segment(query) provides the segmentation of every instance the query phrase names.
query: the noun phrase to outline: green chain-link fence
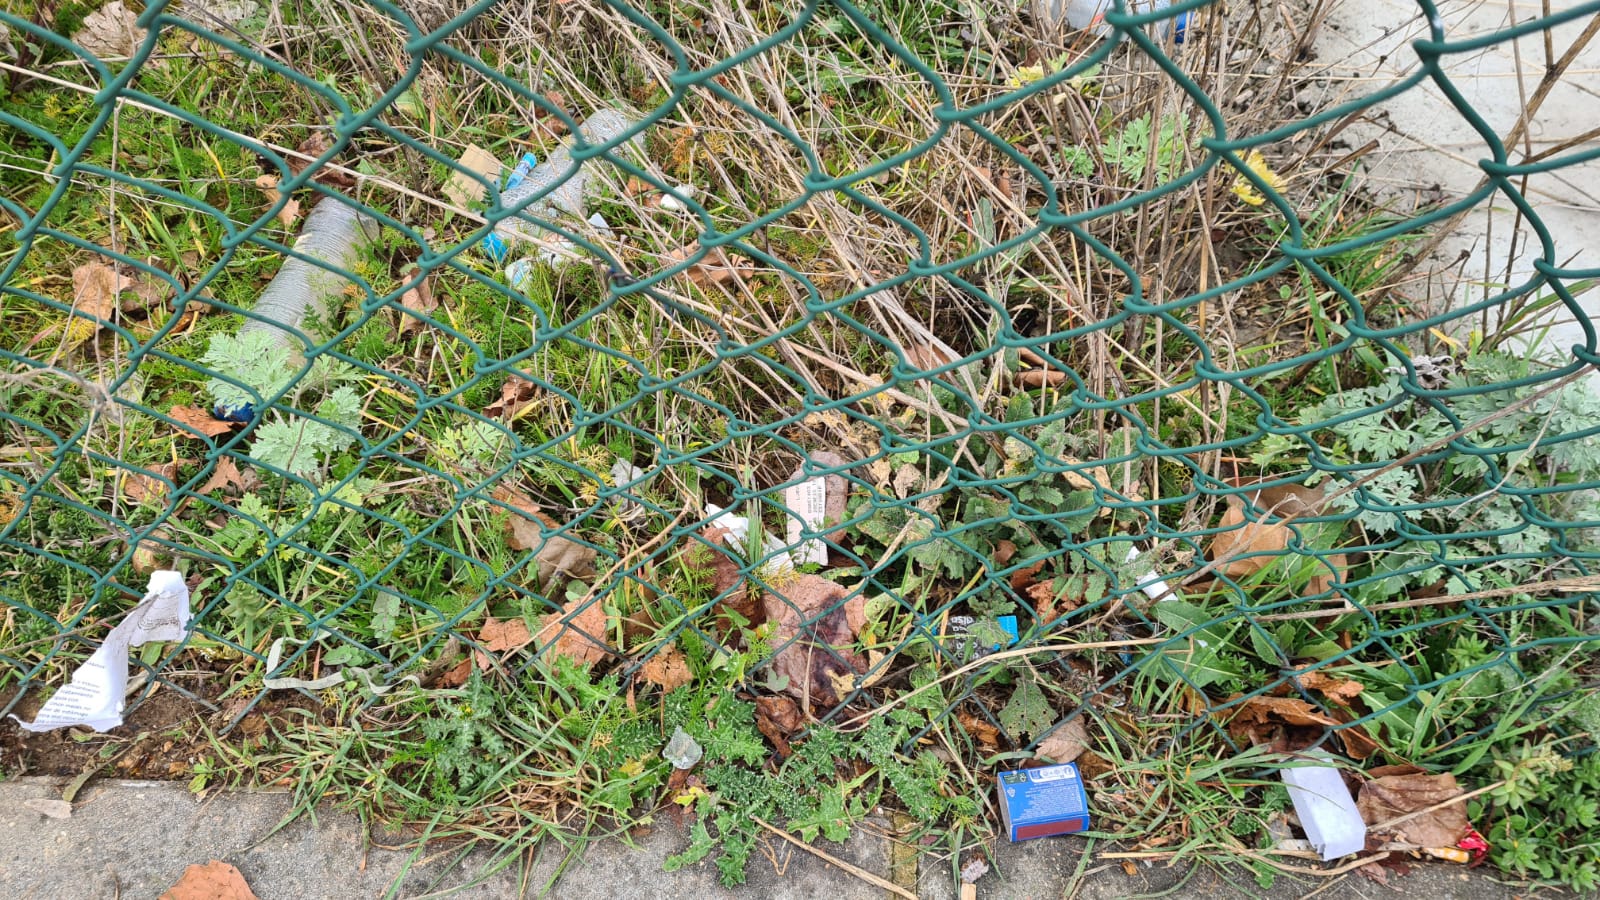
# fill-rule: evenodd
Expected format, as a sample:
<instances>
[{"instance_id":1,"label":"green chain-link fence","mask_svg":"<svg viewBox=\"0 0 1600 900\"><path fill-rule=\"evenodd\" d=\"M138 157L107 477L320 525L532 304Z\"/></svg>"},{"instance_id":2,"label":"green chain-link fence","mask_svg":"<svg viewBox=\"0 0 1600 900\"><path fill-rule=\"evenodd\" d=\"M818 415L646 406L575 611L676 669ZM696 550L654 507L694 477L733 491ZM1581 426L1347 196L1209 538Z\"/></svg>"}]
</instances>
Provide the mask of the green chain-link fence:
<instances>
[{"instance_id":1,"label":"green chain-link fence","mask_svg":"<svg viewBox=\"0 0 1600 900\"><path fill-rule=\"evenodd\" d=\"M142 8L122 59L106 62L64 38L70 23L1 12L21 64L7 66L4 307L2 678L13 708L31 686L58 685L140 595L148 566L176 558L199 598L193 638L138 662L156 678L208 658L274 678L361 666L377 684L424 674L454 635L512 666L564 657L630 678L659 653L751 655L756 689L796 694L835 723L937 696L936 711L1029 745L1080 704L1118 706L1158 689L1195 729L1217 727L1264 695L1303 697L1308 727L1358 753L1358 731L1408 755L1446 749L1482 722L1451 719L1452 690L1548 700L1547 668L1589 677L1568 655L1590 638L1600 407L1577 377L1597 361L1594 336L1575 298L1600 271L1575 269L1521 184L1597 157L1592 145L1523 163L1451 84L1440 59L1595 17L1593 2L1457 42L1434 27L1407 79L1298 119L1259 120L1241 134L1213 94L1225 14L1196 0L1145 14L1107 12L1115 41L1013 17L1047 50L1008 64L982 39L981 15L893 20L891 4L807 3L739 13L670 4L555 4L533 30L635 58L610 80L519 65L494 37L496 3L425 15L373 0L313 39L391 66L383 82L295 69L307 34L262 43L259 17L309 28L330 10L318 3L222 23L155 1ZM1281 178L1282 147L1431 80L1484 137L1481 190L1409 217L1324 203L1326 179ZM593 108L642 109L627 138L572 149L603 168L605 231L562 216L547 224L577 246L577 264L531 265L514 287L480 243L504 217L494 175L485 212L440 190L469 141L545 155ZM328 317L299 331L294 354L252 346L211 355L292 249L279 215L310 203L354 206L383 225ZM1489 200L1516 205L1542 243L1530 277L1453 310L1403 310L1387 283L1428 231ZM1463 330L1482 313L1544 305L1577 315L1587 340L1547 367ZM822 144L810 115L898 95L909 114L873 113L881 134L841 128ZM300 97L328 140L288 153L295 130L251 117L275 96ZM830 519L790 540L784 490L822 476ZM253 395L238 423L209 422L213 378ZM1359 700L1314 688L1309 672L1362 683ZM1234 262L1192 252L1250 234ZM698 180L699 191L663 213L660 192ZM512 113L473 123L484 89ZM531 626L498 644L486 615ZM257 158L277 181L268 200L250 183ZM93 267L106 267L113 304L96 304ZM1155 106L1115 106L1160 80ZM1298 342L1262 329L1302 319ZM1242 315L1259 339L1217 329ZM438 88L441 71L477 84ZM1183 15L1182 45L1161 29Z\"/></svg>"}]
</instances>

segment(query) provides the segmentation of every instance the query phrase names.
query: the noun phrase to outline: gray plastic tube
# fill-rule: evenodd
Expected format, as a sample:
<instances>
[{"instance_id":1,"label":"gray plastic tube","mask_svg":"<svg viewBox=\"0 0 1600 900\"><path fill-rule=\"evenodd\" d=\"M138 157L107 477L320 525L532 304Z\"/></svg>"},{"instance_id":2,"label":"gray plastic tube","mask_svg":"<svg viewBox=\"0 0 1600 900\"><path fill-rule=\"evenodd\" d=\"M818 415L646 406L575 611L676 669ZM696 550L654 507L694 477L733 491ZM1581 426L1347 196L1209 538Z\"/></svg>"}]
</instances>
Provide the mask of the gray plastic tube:
<instances>
[{"instance_id":1,"label":"gray plastic tube","mask_svg":"<svg viewBox=\"0 0 1600 900\"><path fill-rule=\"evenodd\" d=\"M271 335L274 344L290 348L292 355L297 356L303 351L300 340L293 335L309 317L325 321L329 300L342 294L350 280L341 273L353 270L363 248L379 235L378 223L335 197L323 197L310 212L294 244L297 252L325 263L329 269L295 257L287 258L259 298L254 311L259 318L248 319L239 331L240 338L259 331Z\"/></svg>"},{"instance_id":2,"label":"gray plastic tube","mask_svg":"<svg viewBox=\"0 0 1600 900\"><path fill-rule=\"evenodd\" d=\"M564 214L580 221L586 218L585 198L593 172L594 159L579 165L572 160L569 146L562 145L546 161L539 165L517 186L501 195L501 207L512 208L525 199L549 188L550 192L515 215L496 224L495 235L508 245L537 242L544 227L532 219L552 220L558 215ZM637 120L615 109L599 109L579 126L585 141L590 144L601 144L616 140L637 124ZM642 146L642 135L634 134L623 146L637 149Z\"/></svg>"}]
</instances>

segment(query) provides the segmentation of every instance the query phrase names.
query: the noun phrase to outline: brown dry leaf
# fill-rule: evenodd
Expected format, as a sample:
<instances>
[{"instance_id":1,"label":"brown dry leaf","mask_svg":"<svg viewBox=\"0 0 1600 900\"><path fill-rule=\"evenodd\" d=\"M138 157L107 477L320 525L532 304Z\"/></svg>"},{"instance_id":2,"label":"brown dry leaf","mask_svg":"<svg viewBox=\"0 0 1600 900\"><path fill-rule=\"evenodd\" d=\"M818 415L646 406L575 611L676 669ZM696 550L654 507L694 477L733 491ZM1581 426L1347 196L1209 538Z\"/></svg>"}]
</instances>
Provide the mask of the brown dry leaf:
<instances>
[{"instance_id":1,"label":"brown dry leaf","mask_svg":"<svg viewBox=\"0 0 1600 900\"><path fill-rule=\"evenodd\" d=\"M527 411L537 398L539 388L535 383L513 373L502 386L500 398L483 409L484 416L509 422L514 421Z\"/></svg>"},{"instance_id":2,"label":"brown dry leaf","mask_svg":"<svg viewBox=\"0 0 1600 900\"><path fill-rule=\"evenodd\" d=\"M444 672L437 679L436 685L443 688L453 688L461 686L468 682L474 662L471 658L462 660L457 664Z\"/></svg>"},{"instance_id":3,"label":"brown dry leaf","mask_svg":"<svg viewBox=\"0 0 1600 900\"><path fill-rule=\"evenodd\" d=\"M997 727L980 716L962 710L957 712L957 721L968 734L984 748L994 748L998 746L999 736L999 731Z\"/></svg>"},{"instance_id":4,"label":"brown dry leaf","mask_svg":"<svg viewBox=\"0 0 1600 900\"><path fill-rule=\"evenodd\" d=\"M514 652L532 643L533 639L524 620L520 618L497 620L491 616L486 619L477 636L477 640L482 649L474 652L474 658L480 670L486 671L492 667L492 661L485 651L502 654Z\"/></svg>"},{"instance_id":5,"label":"brown dry leaf","mask_svg":"<svg viewBox=\"0 0 1600 900\"><path fill-rule=\"evenodd\" d=\"M915 342L907 345L902 348L907 360L917 369L927 371L948 365L957 359L942 349L925 343Z\"/></svg>"},{"instance_id":6,"label":"brown dry leaf","mask_svg":"<svg viewBox=\"0 0 1600 900\"><path fill-rule=\"evenodd\" d=\"M639 674L644 680L662 687L664 693L669 693L676 688L691 683L693 677L682 652L675 646L669 646L657 653L641 667Z\"/></svg>"},{"instance_id":7,"label":"brown dry leaf","mask_svg":"<svg viewBox=\"0 0 1600 900\"><path fill-rule=\"evenodd\" d=\"M1354 759L1365 760L1379 749L1377 741L1372 738L1363 726L1347 726L1337 733L1344 745L1346 754Z\"/></svg>"},{"instance_id":8,"label":"brown dry leaf","mask_svg":"<svg viewBox=\"0 0 1600 900\"><path fill-rule=\"evenodd\" d=\"M216 466L211 477L196 492L203 495L219 488L236 487L241 494L249 490L257 481L253 472L241 473L233 459L228 457L222 457L216 460Z\"/></svg>"},{"instance_id":9,"label":"brown dry leaf","mask_svg":"<svg viewBox=\"0 0 1600 900\"><path fill-rule=\"evenodd\" d=\"M269 206L276 204L283 196L279 188L279 182L276 176L264 173L255 180L255 185L265 196ZM299 215L300 209L300 200L290 198L278 212L277 217L281 224L286 228L291 228Z\"/></svg>"},{"instance_id":10,"label":"brown dry leaf","mask_svg":"<svg viewBox=\"0 0 1600 900\"><path fill-rule=\"evenodd\" d=\"M548 137L556 138L568 133L568 128L565 122L553 113L544 111L541 107L535 106L531 108L535 115L536 125L544 131ZM546 91L543 96L550 106L565 112L570 112L565 95L555 91ZM558 5L567 0L557 0Z\"/></svg>"},{"instance_id":11,"label":"brown dry leaf","mask_svg":"<svg viewBox=\"0 0 1600 900\"><path fill-rule=\"evenodd\" d=\"M547 655L565 656L584 668L589 668L609 655L604 641L608 633L607 620L600 598L580 598L568 602L561 612L547 614L542 619L542 626L536 638L541 649L548 647Z\"/></svg>"},{"instance_id":12,"label":"brown dry leaf","mask_svg":"<svg viewBox=\"0 0 1600 900\"><path fill-rule=\"evenodd\" d=\"M118 305L118 296L129 281L104 263L92 262L77 267L72 272L74 289L73 306L76 314L67 322L65 334L68 346L76 346L85 342L99 332L103 322L110 321Z\"/></svg>"},{"instance_id":13,"label":"brown dry leaf","mask_svg":"<svg viewBox=\"0 0 1600 900\"><path fill-rule=\"evenodd\" d=\"M841 701L840 679L852 679L866 672L867 662L849 647L865 623L865 600L860 594L847 600L845 588L818 575L805 574L763 596L763 610L767 621L776 623L772 645L780 648L771 663L775 676L788 679L787 693L810 703L814 707L833 708Z\"/></svg>"},{"instance_id":14,"label":"brown dry leaf","mask_svg":"<svg viewBox=\"0 0 1600 900\"><path fill-rule=\"evenodd\" d=\"M1009 577L1009 582L1013 590L1024 591L1028 589L1037 582L1037 576L1042 570L1048 559L1040 559L1035 563L1013 572Z\"/></svg>"},{"instance_id":15,"label":"brown dry leaf","mask_svg":"<svg viewBox=\"0 0 1600 900\"><path fill-rule=\"evenodd\" d=\"M1091 781L1115 769L1115 765L1097 754L1091 750L1085 750L1076 761L1080 774L1085 781Z\"/></svg>"},{"instance_id":16,"label":"brown dry leaf","mask_svg":"<svg viewBox=\"0 0 1600 900\"><path fill-rule=\"evenodd\" d=\"M148 500L159 500L165 497L169 491L168 482L175 482L180 467L196 462L191 458L182 458L154 468L155 475L147 475L141 472L130 472L123 479L122 488L124 495L135 504L141 504Z\"/></svg>"},{"instance_id":17,"label":"brown dry leaf","mask_svg":"<svg viewBox=\"0 0 1600 900\"><path fill-rule=\"evenodd\" d=\"M189 865L180 880L160 896L160 900L259 900L250 888L239 870L232 865L214 859L204 865Z\"/></svg>"},{"instance_id":18,"label":"brown dry leaf","mask_svg":"<svg viewBox=\"0 0 1600 900\"><path fill-rule=\"evenodd\" d=\"M786 696L764 696L756 698L756 724L758 729L772 744L781 757L788 758L792 752L788 738L800 731L803 724L803 717L797 704Z\"/></svg>"},{"instance_id":19,"label":"brown dry leaf","mask_svg":"<svg viewBox=\"0 0 1600 900\"><path fill-rule=\"evenodd\" d=\"M313 130L296 148L296 152L312 158L319 157L328 150L331 144L326 133ZM298 175L311 165L313 160L290 156L285 160L291 175Z\"/></svg>"},{"instance_id":20,"label":"brown dry leaf","mask_svg":"<svg viewBox=\"0 0 1600 900\"><path fill-rule=\"evenodd\" d=\"M237 424L220 420L206 410L191 406L175 406L168 411L167 416L177 422L191 436L215 437L232 431Z\"/></svg>"},{"instance_id":21,"label":"brown dry leaf","mask_svg":"<svg viewBox=\"0 0 1600 900\"><path fill-rule=\"evenodd\" d=\"M1466 813L1466 802L1447 803L1464 794L1452 774L1431 775L1406 767L1396 767L1404 774L1385 774L1361 784L1356 806L1369 826L1380 826L1387 821L1444 803L1448 804L1387 828L1385 832L1394 838L1424 847L1455 847L1471 826Z\"/></svg>"},{"instance_id":22,"label":"brown dry leaf","mask_svg":"<svg viewBox=\"0 0 1600 900\"><path fill-rule=\"evenodd\" d=\"M151 310L166 308L173 295L172 284L139 269L134 276L122 278L121 294L133 296L126 297L119 302L119 308L123 313L148 316ZM200 309L203 304L192 304L190 310Z\"/></svg>"},{"instance_id":23,"label":"brown dry leaf","mask_svg":"<svg viewBox=\"0 0 1600 900\"><path fill-rule=\"evenodd\" d=\"M593 563L596 557L595 549L558 534L546 535L539 525L554 531L560 527L555 521L541 512L537 503L520 492L508 487L497 487L492 494L493 498L511 507L514 511L508 522L511 533L508 545L515 550L534 551L538 567L537 581L540 590L548 594L551 588L564 579L582 580L594 576Z\"/></svg>"},{"instance_id":24,"label":"brown dry leaf","mask_svg":"<svg viewBox=\"0 0 1600 900\"><path fill-rule=\"evenodd\" d=\"M1256 489L1225 497L1227 508L1218 526L1230 530L1219 533L1212 538L1210 553L1213 560L1226 560L1217 569L1221 574L1233 578L1246 577L1260 571L1286 552L1294 535L1292 525L1279 522L1256 523L1262 510L1277 518L1316 516L1322 514L1325 495L1321 490L1290 484ZM1313 579L1306 589L1311 593L1325 592L1331 583L1331 574L1325 571ZM1328 560L1341 570L1345 563L1343 555L1334 555ZM1256 516L1247 516L1246 499L1258 510Z\"/></svg>"},{"instance_id":25,"label":"brown dry leaf","mask_svg":"<svg viewBox=\"0 0 1600 900\"><path fill-rule=\"evenodd\" d=\"M425 323L422 317L437 310L439 303L433 292L431 276L423 279L414 287L404 292L399 301L402 308L417 315L406 315L398 333L401 337L421 331L424 327ZM517 380L512 378L507 384Z\"/></svg>"},{"instance_id":26,"label":"brown dry leaf","mask_svg":"<svg viewBox=\"0 0 1600 900\"><path fill-rule=\"evenodd\" d=\"M1228 730L1235 738L1257 745L1270 745L1274 750L1289 751L1304 749L1323 735L1324 729L1339 725L1338 721L1322 713L1305 700L1293 697L1258 696L1245 701L1236 711L1228 723Z\"/></svg>"},{"instance_id":27,"label":"brown dry leaf","mask_svg":"<svg viewBox=\"0 0 1600 900\"><path fill-rule=\"evenodd\" d=\"M1031 369L1017 372L1012 379L1017 386L1024 389L1033 389L1059 385L1067 380L1067 374L1061 371L1050 369Z\"/></svg>"},{"instance_id":28,"label":"brown dry leaf","mask_svg":"<svg viewBox=\"0 0 1600 900\"><path fill-rule=\"evenodd\" d=\"M993 555L993 562L996 567L1004 567L1015 555L1018 549L1013 541L1002 539L995 543Z\"/></svg>"},{"instance_id":29,"label":"brown dry leaf","mask_svg":"<svg viewBox=\"0 0 1600 900\"><path fill-rule=\"evenodd\" d=\"M713 285L724 286L741 284L748 281L754 274L754 262L742 257L730 257L720 248L715 248L700 262L691 265L684 273L695 285L704 289ZM698 245L687 245L662 256L663 263L675 265L685 262L698 251Z\"/></svg>"},{"instance_id":30,"label":"brown dry leaf","mask_svg":"<svg viewBox=\"0 0 1600 900\"><path fill-rule=\"evenodd\" d=\"M122 0L114 0L84 18L80 30L71 38L74 42L100 59L119 59L131 57L147 33L136 25L137 14L125 6Z\"/></svg>"},{"instance_id":31,"label":"brown dry leaf","mask_svg":"<svg viewBox=\"0 0 1600 900\"><path fill-rule=\"evenodd\" d=\"M1297 680L1303 688L1321 693L1327 697L1342 704L1357 697L1363 690L1361 683L1350 680L1339 679L1319 671L1312 671L1297 676Z\"/></svg>"},{"instance_id":32,"label":"brown dry leaf","mask_svg":"<svg viewBox=\"0 0 1600 900\"><path fill-rule=\"evenodd\" d=\"M1075 761L1087 748L1090 742L1084 716L1080 715L1058 728L1043 739L1035 750L1036 756L1058 764Z\"/></svg>"}]
</instances>

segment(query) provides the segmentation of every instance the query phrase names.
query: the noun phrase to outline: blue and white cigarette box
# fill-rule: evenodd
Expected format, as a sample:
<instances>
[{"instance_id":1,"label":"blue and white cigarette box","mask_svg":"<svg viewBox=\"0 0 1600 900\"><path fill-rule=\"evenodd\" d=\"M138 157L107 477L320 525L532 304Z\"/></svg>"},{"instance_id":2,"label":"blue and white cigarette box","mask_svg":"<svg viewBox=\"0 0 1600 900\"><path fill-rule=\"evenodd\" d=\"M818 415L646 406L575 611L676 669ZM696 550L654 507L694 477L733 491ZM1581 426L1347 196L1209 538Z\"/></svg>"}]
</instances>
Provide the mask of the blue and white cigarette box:
<instances>
[{"instance_id":1,"label":"blue and white cigarette box","mask_svg":"<svg viewBox=\"0 0 1600 900\"><path fill-rule=\"evenodd\" d=\"M1089 829L1087 798L1082 778L1075 764L1068 763L1031 769L1000 772L997 776L1000 803L1005 830L1012 842L1047 836L1083 832Z\"/></svg>"}]
</instances>

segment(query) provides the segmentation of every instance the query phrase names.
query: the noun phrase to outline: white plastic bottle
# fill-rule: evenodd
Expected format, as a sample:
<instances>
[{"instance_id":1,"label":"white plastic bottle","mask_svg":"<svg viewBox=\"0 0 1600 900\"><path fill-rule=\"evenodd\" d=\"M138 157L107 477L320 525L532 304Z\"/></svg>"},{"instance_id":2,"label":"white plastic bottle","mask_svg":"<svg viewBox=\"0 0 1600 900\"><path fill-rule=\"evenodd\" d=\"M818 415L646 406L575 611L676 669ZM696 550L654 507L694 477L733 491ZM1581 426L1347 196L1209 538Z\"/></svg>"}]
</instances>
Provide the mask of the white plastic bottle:
<instances>
[{"instance_id":1,"label":"white plastic bottle","mask_svg":"<svg viewBox=\"0 0 1600 900\"><path fill-rule=\"evenodd\" d=\"M287 257L256 303L253 312L259 318L248 318L238 332L241 337L258 332L270 334L275 344L290 348L291 356L298 357L304 348L292 332L301 331L307 318L325 319L330 299L340 296L350 281L344 273L353 271L363 248L378 236L379 228L375 220L360 213L337 196L325 196L312 209L293 245L295 252L320 261L323 266L295 257Z\"/></svg>"},{"instance_id":2,"label":"white plastic bottle","mask_svg":"<svg viewBox=\"0 0 1600 900\"><path fill-rule=\"evenodd\" d=\"M564 145L556 150L517 185L501 195L501 207L513 208L530 196L549 190L548 194L497 224L493 234L508 247L518 243L532 243L539 240L542 227L535 219L548 221L559 215L569 216L574 223L586 219L585 198L593 171L593 159L579 166L572 158L569 147ZM600 108L579 126L585 141L590 144L600 144L615 140L636 126L636 121L618 110ZM642 146L642 136L636 133L624 144L636 149Z\"/></svg>"}]
</instances>

